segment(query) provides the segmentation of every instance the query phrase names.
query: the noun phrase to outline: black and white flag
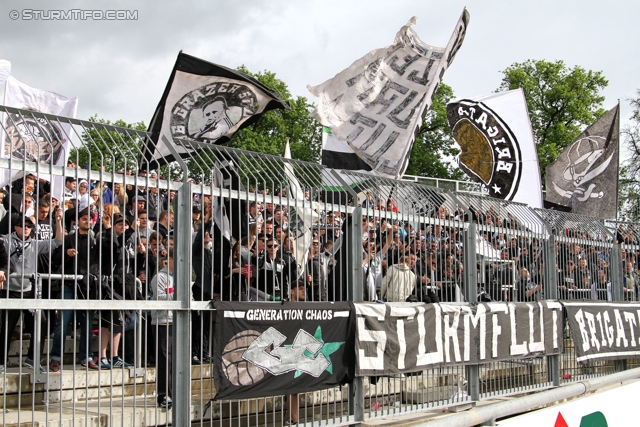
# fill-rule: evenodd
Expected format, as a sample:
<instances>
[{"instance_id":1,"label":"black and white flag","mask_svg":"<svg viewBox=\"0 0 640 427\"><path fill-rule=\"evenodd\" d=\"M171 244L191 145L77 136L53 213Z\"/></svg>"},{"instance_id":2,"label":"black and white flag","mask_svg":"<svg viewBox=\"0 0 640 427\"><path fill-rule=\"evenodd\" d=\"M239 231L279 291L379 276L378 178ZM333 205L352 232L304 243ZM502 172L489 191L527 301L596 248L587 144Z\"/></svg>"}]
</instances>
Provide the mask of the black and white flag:
<instances>
[{"instance_id":1,"label":"black and white flag","mask_svg":"<svg viewBox=\"0 0 640 427\"><path fill-rule=\"evenodd\" d=\"M479 183L484 191L491 197L528 204L530 207L539 208L543 207L539 164L529 116L522 88L509 91L489 94L468 99L455 100L447 105L448 121L453 135L462 152L456 159L460 168L474 181Z\"/></svg>"},{"instance_id":2,"label":"black and white flag","mask_svg":"<svg viewBox=\"0 0 640 427\"><path fill-rule=\"evenodd\" d=\"M236 131L256 121L262 113L274 109L288 109L289 105L274 92L253 78L242 73L180 52L166 88L149 127L152 136L146 151L147 160L157 160L163 158L168 162L174 157L161 139L164 135L168 140L183 139L212 144L226 143ZM191 150L184 147L177 147L179 155L188 156Z\"/></svg>"},{"instance_id":3,"label":"black and white flag","mask_svg":"<svg viewBox=\"0 0 640 427\"><path fill-rule=\"evenodd\" d=\"M556 161L546 167L546 200L553 203L570 207L573 213L584 215L600 219L615 219L617 214L618 170L619 146L619 105L609 111L602 117L586 129L560 156Z\"/></svg>"},{"instance_id":4,"label":"black and white flag","mask_svg":"<svg viewBox=\"0 0 640 427\"><path fill-rule=\"evenodd\" d=\"M313 87L308 87L311 93L319 98L319 105L312 115L331 130L335 138L349 144L353 151L379 175L390 178L400 178L406 169L415 135L422 123L424 115L431 105L433 97L445 71L451 64L464 39L469 20L469 14L465 8L457 24L449 42L445 48L431 46L423 42L411 27L416 21L415 16L398 32L393 45L372 51L326 82Z\"/></svg>"},{"instance_id":5,"label":"black and white flag","mask_svg":"<svg viewBox=\"0 0 640 427\"><path fill-rule=\"evenodd\" d=\"M294 302L276 303L254 302L218 302L214 303L216 317L214 367L214 378L216 389L215 400L250 398L308 392L345 384L353 379L355 364L353 352L354 343L353 306L347 302L328 303Z\"/></svg>"},{"instance_id":6,"label":"black and white flag","mask_svg":"<svg viewBox=\"0 0 640 427\"><path fill-rule=\"evenodd\" d=\"M359 157L349 145L348 143L339 140L334 137L329 128L323 126L322 143L322 164L330 168L343 170L370 171L371 167Z\"/></svg>"}]
</instances>

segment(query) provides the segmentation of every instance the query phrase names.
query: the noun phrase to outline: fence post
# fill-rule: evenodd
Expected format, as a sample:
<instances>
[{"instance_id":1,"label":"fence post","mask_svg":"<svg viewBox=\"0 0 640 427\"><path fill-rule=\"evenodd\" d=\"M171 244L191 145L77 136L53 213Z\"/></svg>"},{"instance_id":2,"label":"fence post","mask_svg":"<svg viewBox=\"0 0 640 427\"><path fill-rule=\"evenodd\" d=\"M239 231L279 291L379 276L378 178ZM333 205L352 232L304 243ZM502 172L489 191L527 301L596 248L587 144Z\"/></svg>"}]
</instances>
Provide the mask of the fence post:
<instances>
[{"instance_id":1,"label":"fence post","mask_svg":"<svg viewBox=\"0 0 640 427\"><path fill-rule=\"evenodd\" d=\"M622 265L622 261L621 244L614 244L611 249L609 268L611 273L612 295L612 301L624 301L623 288L623 280L622 280L624 273Z\"/></svg>"},{"instance_id":2,"label":"fence post","mask_svg":"<svg viewBox=\"0 0 640 427\"><path fill-rule=\"evenodd\" d=\"M464 297L467 302L472 303L477 302L477 273L476 246L477 232L475 223L470 222L464 233L464 243L463 247L464 259L464 282L466 285L464 288ZM472 400L476 401L480 400L480 390L479 365L469 365L465 367L467 382L467 392Z\"/></svg>"},{"instance_id":3,"label":"fence post","mask_svg":"<svg viewBox=\"0 0 640 427\"><path fill-rule=\"evenodd\" d=\"M556 250L556 240L554 234L550 234L548 239L544 240L542 249L543 253L544 270L543 273L545 278L544 287L544 291L545 299L550 300L554 300L558 298L558 288L556 268L556 261L557 257ZM555 386L560 386L560 361L561 355L552 355L547 357L547 379Z\"/></svg>"},{"instance_id":4,"label":"fence post","mask_svg":"<svg viewBox=\"0 0 640 427\"><path fill-rule=\"evenodd\" d=\"M349 257L351 262L348 263L351 270L348 276L351 280L347 285L351 287L349 294L352 295L352 302L362 302L364 297L363 286L363 270L362 265L363 251L361 242L363 233L362 212L362 208L358 206L354 210L352 214L352 226L349 235L344 236L343 244L351 242ZM349 389L349 414L354 416L354 421L359 422L364 421L364 377L355 377ZM357 206L357 197L355 200Z\"/></svg>"},{"instance_id":5,"label":"fence post","mask_svg":"<svg viewBox=\"0 0 640 427\"><path fill-rule=\"evenodd\" d=\"M174 314L172 342L172 355L173 415L173 426L186 426L191 425L191 342L190 319L191 291L191 211L191 200L192 194L191 183L185 180L184 184L179 189L176 196L177 202L174 208L176 237L174 254L175 270L176 298L182 302L182 309Z\"/></svg>"},{"instance_id":6,"label":"fence post","mask_svg":"<svg viewBox=\"0 0 640 427\"><path fill-rule=\"evenodd\" d=\"M612 301L623 301L626 299L623 290L624 285L623 281L624 271L622 261L622 244L613 244L610 256L610 264L609 266L611 274L612 296ZM614 360L614 370L617 372L623 371L627 369L627 360Z\"/></svg>"}]
</instances>

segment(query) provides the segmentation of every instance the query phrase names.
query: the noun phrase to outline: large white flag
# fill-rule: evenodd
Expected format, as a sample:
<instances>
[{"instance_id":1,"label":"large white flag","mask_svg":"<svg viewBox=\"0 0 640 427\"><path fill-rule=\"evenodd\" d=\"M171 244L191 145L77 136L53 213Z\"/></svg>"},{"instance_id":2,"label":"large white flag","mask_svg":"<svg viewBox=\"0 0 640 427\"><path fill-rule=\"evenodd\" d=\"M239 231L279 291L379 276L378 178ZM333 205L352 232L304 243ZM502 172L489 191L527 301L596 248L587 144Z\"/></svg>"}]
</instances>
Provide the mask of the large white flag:
<instances>
[{"instance_id":1,"label":"large white flag","mask_svg":"<svg viewBox=\"0 0 640 427\"><path fill-rule=\"evenodd\" d=\"M329 127L336 138L349 144L355 153L378 175L391 178L400 178L406 169L415 135L422 123L425 112L431 105L433 97L445 71L450 65L463 42L470 15L465 8L446 48L435 47L423 42L411 27L416 21L415 16L398 32L393 45L372 51L329 80L315 87L308 87L311 93L320 98L319 105L312 115L325 126Z\"/></svg>"},{"instance_id":2,"label":"large white flag","mask_svg":"<svg viewBox=\"0 0 640 427\"><path fill-rule=\"evenodd\" d=\"M53 166L60 166L66 164L71 146L70 141L72 134L70 125L49 120L37 118L26 114L16 114L6 113L2 119L2 128L4 132L0 146L0 156L4 158L12 158L19 161L39 162ZM30 87L9 76L6 82L4 102L6 106L72 118L76 117L78 97L69 98L56 93ZM52 180L50 175L40 174L38 178L42 178L51 182L51 193L61 201L64 189L64 180L61 176ZM5 185L15 179L21 171L13 169L0 171L0 185Z\"/></svg>"},{"instance_id":3,"label":"large white flag","mask_svg":"<svg viewBox=\"0 0 640 427\"><path fill-rule=\"evenodd\" d=\"M9 61L0 59L0 86L4 87L6 81L10 75L11 73L11 64Z\"/></svg>"},{"instance_id":4,"label":"large white flag","mask_svg":"<svg viewBox=\"0 0 640 427\"><path fill-rule=\"evenodd\" d=\"M525 98L521 88L509 91L490 94L469 99L451 101L447 106L448 119L454 138L461 148L461 153L457 158L459 166L470 178L482 185L483 190L493 197L527 204L532 207L543 208L540 172L536 148Z\"/></svg>"}]
</instances>

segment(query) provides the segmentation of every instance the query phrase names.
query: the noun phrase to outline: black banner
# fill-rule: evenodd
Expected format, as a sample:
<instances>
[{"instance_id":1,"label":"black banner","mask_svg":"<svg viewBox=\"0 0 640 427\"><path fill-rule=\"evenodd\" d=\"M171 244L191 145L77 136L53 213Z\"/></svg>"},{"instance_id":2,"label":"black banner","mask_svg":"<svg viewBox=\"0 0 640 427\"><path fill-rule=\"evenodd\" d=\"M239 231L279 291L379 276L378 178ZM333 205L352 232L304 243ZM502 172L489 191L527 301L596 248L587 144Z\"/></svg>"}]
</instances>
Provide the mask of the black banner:
<instances>
[{"instance_id":1,"label":"black banner","mask_svg":"<svg viewBox=\"0 0 640 427\"><path fill-rule=\"evenodd\" d=\"M485 303L464 305L387 303L383 304L355 304L356 320L356 376L391 375L418 371L444 365L477 364L519 358L558 354L562 352L562 306L556 301L542 301L533 303Z\"/></svg>"},{"instance_id":2,"label":"black banner","mask_svg":"<svg viewBox=\"0 0 640 427\"><path fill-rule=\"evenodd\" d=\"M354 347L353 305L349 303L286 302L282 303L250 302L214 302L216 311L214 377L217 393L215 399L240 399L308 392L347 383L352 379L355 368Z\"/></svg>"},{"instance_id":3,"label":"black banner","mask_svg":"<svg viewBox=\"0 0 640 427\"><path fill-rule=\"evenodd\" d=\"M568 322L575 348L577 362L585 362L590 360L623 359L640 356L640 303L582 302L561 302L566 309Z\"/></svg>"}]
</instances>

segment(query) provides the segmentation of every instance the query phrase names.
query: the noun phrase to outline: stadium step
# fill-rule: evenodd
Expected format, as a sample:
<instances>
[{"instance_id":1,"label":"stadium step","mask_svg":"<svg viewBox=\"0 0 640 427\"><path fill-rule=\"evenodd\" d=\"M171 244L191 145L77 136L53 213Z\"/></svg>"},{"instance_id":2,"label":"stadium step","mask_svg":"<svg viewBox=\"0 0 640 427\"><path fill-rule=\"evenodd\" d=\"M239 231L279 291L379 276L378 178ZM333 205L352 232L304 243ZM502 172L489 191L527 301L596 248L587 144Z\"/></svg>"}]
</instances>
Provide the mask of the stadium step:
<instances>
[{"instance_id":1,"label":"stadium step","mask_svg":"<svg viewBox=\"0 0 640 427\"><path fill-rule=\"evenodd\" d=\"M63 365L62 370L57 373L49 372L37 375L36 383L31 383L34 379L32 369L23 367L7 368L5 374L0 375L0 396L4 395L7 399L0 399L0 408L22 408L47 403L54 406L71 402L107 400L112 400L118 404L125 399L136 397L154 396L156 389L156 368L120 369L94 371L85 369L77 364L75 373L72 365ZM207 401L215 394L215 390L212 377L212 370L210 365L191 367L192 389L193 393L203 394L208 393Z\"/></svg>"}]
</instances>

